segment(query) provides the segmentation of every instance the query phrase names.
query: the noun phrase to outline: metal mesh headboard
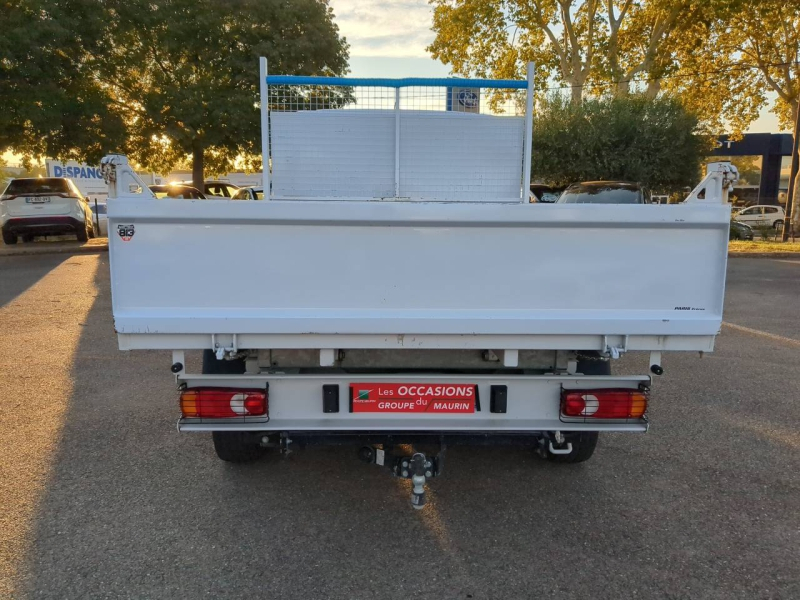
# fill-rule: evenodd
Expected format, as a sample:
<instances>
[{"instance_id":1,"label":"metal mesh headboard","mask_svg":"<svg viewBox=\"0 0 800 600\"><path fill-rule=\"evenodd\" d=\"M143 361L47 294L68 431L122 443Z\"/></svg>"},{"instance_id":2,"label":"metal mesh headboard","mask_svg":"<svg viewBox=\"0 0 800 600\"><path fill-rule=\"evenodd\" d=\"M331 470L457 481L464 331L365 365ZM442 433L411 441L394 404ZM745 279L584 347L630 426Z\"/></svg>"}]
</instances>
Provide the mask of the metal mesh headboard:
<instances>
[{"instance_id":1,"label":"metal mesh headboard","mask_svg":"<svg viewBox=\"0 0 800 600\"><path fill-rule=\"evenodd\" d=\"M530 179L531 85L530 81L445 79L367 79L290 76L267 76L262 72L262 151L270 159L264 163L265 183L271 181L271 199L330 199L367 200L384 199L424 201L511 202L527 201L527 187L521 183Z\"/></svg>"}]
</instances>

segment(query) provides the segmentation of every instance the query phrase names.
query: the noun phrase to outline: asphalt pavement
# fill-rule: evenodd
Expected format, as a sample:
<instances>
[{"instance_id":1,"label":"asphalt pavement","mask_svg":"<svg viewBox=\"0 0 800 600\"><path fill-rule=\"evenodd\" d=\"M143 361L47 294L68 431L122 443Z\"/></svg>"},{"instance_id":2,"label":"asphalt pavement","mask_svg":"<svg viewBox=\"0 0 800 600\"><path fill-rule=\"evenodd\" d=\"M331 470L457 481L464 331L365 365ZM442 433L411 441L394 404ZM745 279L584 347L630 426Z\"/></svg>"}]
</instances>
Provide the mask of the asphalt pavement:
<instances>
[{"instance_id":1,"label":"asphalt pavement","mask_svg":"<svg viewBox=\"0 0 800 600\"><path fill-rule=\"evenodd\" d=\"M68 238L73 236L56 236L51 239L38 239L33 242L19 242L12 245L0 244L0 258L8 256L58 254L72 254L106 252L108 248L108 237L91 238L86 242L81 242Z\"/></svg>"},{"instance_id":2,"label":"asphalt pavement","mask_svg":"<svg viewBox=\"0 0 800 600\"><path fill-rule=\"evenodd\" d=\"M649 434L605 434L591 462L574 466L550 464L519 448L449 448L446 474L431 484L431 505L419 513L409 507L407 485L378 468L360 464L351 448L314 448L240 467L217 460L208 435L175 432L177 406L168 352L118 352L111 317L107 254L0 257L0 598L161 598L402 599L631 598L709 599L800 598L800 319L800 260L734 259L729 263L726 323L713 354L674 353L664 357L665 374L654 387ZM644 372L647 356L630 355L615 364L616 372ZM188 367L199 370L195 355Z\"/></svg>"}]
</instances>

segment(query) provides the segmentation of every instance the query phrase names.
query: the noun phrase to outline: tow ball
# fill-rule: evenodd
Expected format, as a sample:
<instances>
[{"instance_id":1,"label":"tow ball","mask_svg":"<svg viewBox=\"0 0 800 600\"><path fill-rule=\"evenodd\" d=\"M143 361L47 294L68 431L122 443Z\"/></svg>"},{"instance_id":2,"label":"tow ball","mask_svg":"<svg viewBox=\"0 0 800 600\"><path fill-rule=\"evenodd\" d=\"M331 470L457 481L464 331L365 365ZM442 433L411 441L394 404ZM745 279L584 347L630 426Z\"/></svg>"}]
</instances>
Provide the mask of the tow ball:
<instances>
[{"instance_id":1,"label":"tow ball","mask_svg":"<svg viewBox=\"0 0 800 600\"><path fill-rule=\"evenodd\" d=\"M425 487L427 480L440 475L442 471L445 449L443 444L436 456L428 456L424 452L413 450L411 455L394 455L390 449L385 449L373 446L364 446L359 451L359 458L366 463L375 464L389 468L394 476L410 480L412 484L411 497L411 505L416 509L423 509L427 501Z\"/></svg>"}]
</instances>

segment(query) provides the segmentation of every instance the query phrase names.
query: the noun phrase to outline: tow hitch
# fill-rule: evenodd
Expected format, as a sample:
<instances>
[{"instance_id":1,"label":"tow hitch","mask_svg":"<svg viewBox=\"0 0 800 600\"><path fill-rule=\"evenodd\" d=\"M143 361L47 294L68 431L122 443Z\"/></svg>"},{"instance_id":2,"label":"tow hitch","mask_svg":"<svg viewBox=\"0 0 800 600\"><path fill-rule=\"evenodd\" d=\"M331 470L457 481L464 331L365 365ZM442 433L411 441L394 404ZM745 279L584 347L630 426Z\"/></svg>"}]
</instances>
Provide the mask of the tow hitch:
<instances>
[{"instance_id":1,"label":"tow hitch","mask_svg":"<svg viewBox=\"0 0 800 600\"><path fill-rule=\"evenodd\" d=\"M412 484L411 499L411 505L416 509L423 509L427 502L425 488L427 480L440 475L443 467L445 448L443 443L434 457L412 448L412 455L395 455L390 447L382 448L375 446L363 446L358 453L361 460L368 463L389 468L394 476L410 480Z\"/></svg>"}]
</instances>

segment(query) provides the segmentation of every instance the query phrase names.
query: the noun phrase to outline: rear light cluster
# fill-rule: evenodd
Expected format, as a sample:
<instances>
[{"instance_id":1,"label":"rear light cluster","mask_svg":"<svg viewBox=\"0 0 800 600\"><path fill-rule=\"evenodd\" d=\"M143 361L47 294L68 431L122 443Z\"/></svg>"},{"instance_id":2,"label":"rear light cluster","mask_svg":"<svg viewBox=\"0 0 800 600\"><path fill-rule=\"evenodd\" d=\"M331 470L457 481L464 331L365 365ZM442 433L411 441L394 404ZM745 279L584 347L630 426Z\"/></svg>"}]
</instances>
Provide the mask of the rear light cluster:
<instances>
[{"instance_id":1,"label":"rear light cluster","mask_svg":"<svg viewBox=\"0 0 800 600\"><path fill-rule=\"evenodd\" d=\"M221 418L259 416L266 415L268 408L268 398L266 390L261 390L230 388L203 387L184 390L179 398L183 417L194 418Z\"/></svg>"},{"instance_id":2,"label":"rear light cluster","mask_svg":"<svg viewBox=\"0 0 800 600\"><path fill-rule=\"evenodd\" d=\"M648 397L645 391L626 389L596 389L594 390L562 390L561 405L562 416L580 419L639 419L646 413Z\"/></svg>"}]
</instances>

